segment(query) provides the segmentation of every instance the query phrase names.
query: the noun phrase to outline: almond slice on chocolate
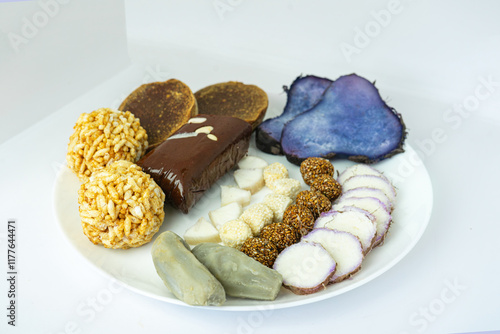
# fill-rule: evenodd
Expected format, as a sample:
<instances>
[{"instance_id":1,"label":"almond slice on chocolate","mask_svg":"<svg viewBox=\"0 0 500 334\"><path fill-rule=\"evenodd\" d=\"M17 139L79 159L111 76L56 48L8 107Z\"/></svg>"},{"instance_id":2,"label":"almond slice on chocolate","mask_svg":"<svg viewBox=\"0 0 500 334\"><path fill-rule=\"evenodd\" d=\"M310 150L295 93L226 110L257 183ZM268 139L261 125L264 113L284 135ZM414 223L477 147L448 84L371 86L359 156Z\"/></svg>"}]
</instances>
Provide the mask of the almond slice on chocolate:
<instances>
[{"instance_id":1,"label":"almond slice on chocolate","mask_svg":"<svg viewBox=\"0 0 500 334\"><path fill-rule=\"evenodd\" d=\"M156 82L144 84L139 87L130 94L120 105L119 110L125 111L129 111L140 119L141 124L145 129L148 135L149 146L149 150L153 149L175 132L193 116L198 115L198 110L195 97L190 88L184 83L176 79L171 79L164 82Z\"/></svg>"}]
</instances>

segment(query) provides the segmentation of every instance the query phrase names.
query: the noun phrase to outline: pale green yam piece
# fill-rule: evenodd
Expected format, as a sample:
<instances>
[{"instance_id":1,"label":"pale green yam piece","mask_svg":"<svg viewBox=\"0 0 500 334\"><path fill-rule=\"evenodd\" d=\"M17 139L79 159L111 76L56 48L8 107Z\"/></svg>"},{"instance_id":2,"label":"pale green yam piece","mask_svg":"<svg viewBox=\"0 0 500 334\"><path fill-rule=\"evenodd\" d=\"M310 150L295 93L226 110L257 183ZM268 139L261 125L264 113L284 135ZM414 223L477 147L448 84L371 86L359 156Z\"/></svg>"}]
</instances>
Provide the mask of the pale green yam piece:
<instances>
[{"instance_id":1,"label":"pale green yam piece","mask_svg":"<svg viewBox=\"0 0 500 334\"><path fill-rule=\"evenodd\" d=\"M223 285L226 293L229 296L261 300L274 300L277 296L282 285L282 276L276 271L267 267L234 248L213 243L202 243L193 248L192 252L200 262L204 264L210 271Z\"/></svg>"},{"instance_id":2,"label":"pale green yam piece","mask_svg":"<svg viewBox=\"0 0 500 334\"><path fill-rule=\"evenodd\" d=\"M151 252L153 260L157 273L171 292L179 299L190 305L209 306L213 305L218 306L222 305L226 299L224 288L221 284L200 261L197 260L184 240L176 234L170 231L166 231L159 235L154 242L152 248Z\"/></svg>"}]
</instances>

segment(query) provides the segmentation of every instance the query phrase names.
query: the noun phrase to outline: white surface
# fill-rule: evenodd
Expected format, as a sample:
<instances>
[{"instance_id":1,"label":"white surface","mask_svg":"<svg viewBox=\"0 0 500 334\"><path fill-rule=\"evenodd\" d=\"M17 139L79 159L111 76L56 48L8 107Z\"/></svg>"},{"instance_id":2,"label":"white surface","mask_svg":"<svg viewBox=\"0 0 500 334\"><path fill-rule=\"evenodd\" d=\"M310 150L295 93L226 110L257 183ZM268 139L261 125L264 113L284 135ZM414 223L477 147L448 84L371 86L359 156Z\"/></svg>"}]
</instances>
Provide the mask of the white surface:
<instances>
[{"instance_id":1,"label":"white surface","mask_svg":"<svg viewBox=\"0 0 500 334\"><path fill-rule=\"evenodd\" d=\"M273 308L274 310L308 304L337 296L368 283L390 269L409 253L419 240L428 224L432 209L433 199L432 187L429 176L422 164L410 175L403 177L399 175L398 169L415 151L408 146L405 153L377 164L377 168L387 176L397 175L399 179L395 185L398 189L397 203L392 213L393 224L382 246L376 248L364 259L361 270L352 279L330 286L324 291L306 296L296 295L283 288L274 302L261 302L247 299L229 298L223 306L216 309L226 311L257 311L262 307ZM110 279L114 279L132 290L152 298L179 305L185 305L166 289L164 284L157 274L151 259L151 243L138 248L124 251L116 251L94 246L82 232L78 208L78 190L81 184L75 174L64 165L57 175L54 187L54 208L57 221L65 236L75 249L92 265ZM170 207L166 209L166 218L158 234L167 230L173 231L182 237L187 229L201 217L208 219L208 212L220 208L220 185L236 186L231 172L221 179L204 195L204 199L199 203L186 215ZM270 163L279 162L286 166L292 179L302 180L298 166L290 164L285 157L266 154L256 149L253 137L249 154L262 157ZM252 204L262 202L264 198L271 190L266 187L252 196ZM334 164L339 172L354 163L346 161L339 161ZM308 189L305 183L301 182L303 190Z\"/></svg>"},{"instance_id":2,"label":"white surface","mask_svg":"<svg viewBox=\"0 0 500 334\"><path fill-rule=\"evenodd\" d=\"M499 185L497 144L500 140L500 66L499 3L492 1L400 1L405 8L348 62L339 49L342 42L352 44L356 27L364 28L373 18L370 12L387 8L389 1L360 1L352 4L288 1L221 1L234 5L222 21L212 5L218 1L141 1L126 1L127 26L130 53L134 66L109 78L90 91L84 86L80 96L23 133L5 129L12 139L0 145L0 218L4 227L8 218L18 219L18 328L7 327L5 316L0 325L1 333L96 333L111 332L132 333L145 332L264 333L309 331L314 332L334 331L342 333L448 333L499 330L500 286L497 281L500 224L496 210ZM375 81L389 103L402 113L409 130L409 142L419 153L431 177L434 188L434 208L428 228L415 248L399 263L383 275L363 286L331 299L295 308L242 312L216 312L167 304L130 291L97 274L65 240L52 213L52 189L73 124L80 113L104 106L116 106L123 97L144 81L177 77L197 89L206 84L233 79L257 84L272 94L277 94L301 72L334 77L354 71ZM19 99L19 105L46 104L58 99L53 94L44 97L28 95ZM31 114L18 112L2 118L2 122L19 122ZM0 11L7 10L21 22L23 16L10 9L15 3L1 3ZM41 33L34 41L42 49L51 48ZM0 230L1 252L6 253L6 229ZM6 303L6 280L1 279L2 303ZM269 111L271 115L279 113L278 103L284 103L284 95ZM410 173L414 167L410 159L400 173ZM67 87L59 84L58 96L65 97ZM34 72L52 71L41 64ZM85 30L86 18L81 17L81 29ZM106 93L114 89L118 93L113 97ZM14 60L22 62L22 57L14 55ZM454 105L467 106L460 111Z\"/></svg>"}]
</instances>

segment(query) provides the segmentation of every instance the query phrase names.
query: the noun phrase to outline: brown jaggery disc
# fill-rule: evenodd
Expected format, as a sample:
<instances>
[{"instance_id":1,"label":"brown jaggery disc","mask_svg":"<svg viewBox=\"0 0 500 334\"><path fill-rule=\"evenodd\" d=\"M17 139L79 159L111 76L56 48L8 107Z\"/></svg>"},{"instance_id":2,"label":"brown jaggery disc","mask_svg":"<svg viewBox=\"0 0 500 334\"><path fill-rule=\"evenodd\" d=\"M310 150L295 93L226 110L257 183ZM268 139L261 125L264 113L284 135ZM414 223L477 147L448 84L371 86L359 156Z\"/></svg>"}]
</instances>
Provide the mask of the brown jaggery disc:
<instances>
[{"instance_id":1,"label":"brown jaggery disc","mask_svg":"<svg viewBox=\"0 0 500 334\"><path fill-rule=\"evenodd\" d=\"M268 96L262 89L254 85L247 85L240 82L229 81L229 82L214 84L201 89L195 93L195 95L200 113L207 114L212 114L230 116L236 117L244 120L250 124L253 130L262 122L268 107Z\"/></svg>"},{"instance_id":2,"label":"brown jaggery disc","mask_svg":"<svg viewBox=\"0 0 500 334\"><path fill-rule=\"evenodd\" d=\"M275 244L267 239L259 237L254 237L246 240L243 244L240 250L245 254L250 257L268 267L271 269L279 253L278 249Z\"/></svg>"},{"instance_id":3,"label":"brown jaggery disc","mask_svg":"<svg viewBox=\"0 0 500 334\"><path fill-rule=\"evenodd\" d=\"M272 242L277 248L279 252L291 245L298 242L300 238L300 235L294 227L290 225L283 223L272 223L272 224L265 226L260 233L260 237L268 240Z\"/></svg>"},{"instance_id":4,"label":"brown jaggery disc","mask_svg":"<svg viewBox=\"0 0 500 334\"><path fill-rule=\"evenodd\" d=\"M145 129L148 135L149 146L148 150L153 149L166 139L183 125L193 116L198 115L198 110L195 97L190 88L182 82L176 79L171 79L164 82L156 82L144 84L133 91L120 105L119 110L124 111L129 111L140 119L141 124Z\"/></svg>"},{"instance_id":5,"label":"brown jaggery disc","mask_svg":"<svg viewBox=\"0 0 500 334\"><path fill-rule=\"evenodd\" d=\"M308 208L305 205L291 204L285 211L283 215L283 222L294 227L301 235L304 235L311 231L314 225L315 221L314 216Z\"/></svg>"},{"instance_id":6,"label":"brown jaggery disc","mask_svg":"<svg viewBox=\"0 0 500 334\"><path fill-rule=\"evenodd\" d=\"M317 157L310 157L303 161L300 166L300 171L304 180L305 184L311 185L314 179L320 175L325 174L332 176L334 175L334 168L330 161L326 159Z\"/></svg>"},{"instance_id":7,"label":"brown jaggery disc","mask_svg":"<svg viewBox=\"0 0 500 334\"><path fill-rule=\"evenodd\" d=\"M325 196L332 202L340 196L342 192L342 188L339 182L338 182L331 176L326 174L322 174L315 178L312 183L311 188L312 191L317 191L321 193Z\"/></svg>"},{"instance_id":8,"label":"brown jaggery disc","mask_svg":"<svg viewBox=\"0 0 500 334\"><path fill-rule=\"evenodd\" d=\"M309 209L313 215L316 220L322 212L330 211L332 205L329 199L325 196L319 192L310 190L305 190L300 192L297 196L296 200L296 204L303 205Z\"/></svg>"}]
</instances>

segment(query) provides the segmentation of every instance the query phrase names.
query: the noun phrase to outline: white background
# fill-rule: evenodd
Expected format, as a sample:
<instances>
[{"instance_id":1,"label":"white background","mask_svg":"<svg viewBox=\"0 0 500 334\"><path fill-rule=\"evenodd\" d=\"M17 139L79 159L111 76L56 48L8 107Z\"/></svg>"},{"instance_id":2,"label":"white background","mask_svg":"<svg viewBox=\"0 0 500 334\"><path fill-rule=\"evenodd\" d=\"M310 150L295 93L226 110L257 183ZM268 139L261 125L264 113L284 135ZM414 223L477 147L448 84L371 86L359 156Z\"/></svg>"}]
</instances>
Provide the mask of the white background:
<instances>
[{"instance_id":1,"label":"white background","mask_svg":"<svg viewBox=\"0 0 500 334\"><path fill-rule=\"evenodd\" d=\"M357 333L451 333L500 330L500 289L498 279L500 220L497 213L500 181L498 174L500 131L500 35L500 3L492 1L352 1L247 1L243 0L167 1L57 1L0 2L0 185L1 253L6 254L6 219L15 218L18 222L18 316L16 328L7 325L7 317L1 314L1 333L98 333L112 332L227 333L322 332ZM333 78L354 72L375 81L384 98L402 114L409 130L408 143L418 151L433 181L435 207L428 227L417 246L390 271L366 285L332 299L308 305L262 313L210 311L162 303L119 287L89 266L65 240L52 211L52 189L57 170L64 161L67 139L79 114L104 106L114 107L140 83L176 77L189 84L193 90L225 79L254 83L276 95L299 74L313 74ZM1 305L6 305L7 280L0 279ZM97 300L98 305L94 310L89 306ZM280 109L271 109L270 114L278 114Z\"/></svg>"}]
</instances>

